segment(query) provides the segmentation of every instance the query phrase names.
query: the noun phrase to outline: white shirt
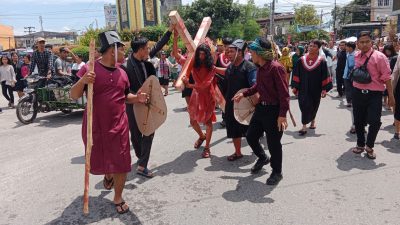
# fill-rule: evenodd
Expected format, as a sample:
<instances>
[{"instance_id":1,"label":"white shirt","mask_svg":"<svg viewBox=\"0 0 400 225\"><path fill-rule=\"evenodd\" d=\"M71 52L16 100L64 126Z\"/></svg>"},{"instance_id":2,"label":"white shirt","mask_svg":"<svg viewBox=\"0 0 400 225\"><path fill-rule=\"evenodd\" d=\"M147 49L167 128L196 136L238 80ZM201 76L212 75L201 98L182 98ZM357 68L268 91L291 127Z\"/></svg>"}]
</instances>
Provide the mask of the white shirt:
<instances>
[{"instance_id":1,"label":"white shirt","mask_svg":"<svg viewBox=\"0 0 400 225\"><path fill-rule=\"evenodd\" d=\"M79 70L86 64L83 62L79 63L81 64L74 63L72 67L72 70Z\"/></svg>"},{"instance_id":2,"label":"white shirt","mask_svg":"<svg viewBox=\"0 0 400 225\"><path fill-rule=\"evenodd\" d=\"M16 82L16 75L13 67L11 66L13 65L4 65L0 66L0 80L1 82L6 81L6 85L13 86Z\"/></svg>"}]
</instances>

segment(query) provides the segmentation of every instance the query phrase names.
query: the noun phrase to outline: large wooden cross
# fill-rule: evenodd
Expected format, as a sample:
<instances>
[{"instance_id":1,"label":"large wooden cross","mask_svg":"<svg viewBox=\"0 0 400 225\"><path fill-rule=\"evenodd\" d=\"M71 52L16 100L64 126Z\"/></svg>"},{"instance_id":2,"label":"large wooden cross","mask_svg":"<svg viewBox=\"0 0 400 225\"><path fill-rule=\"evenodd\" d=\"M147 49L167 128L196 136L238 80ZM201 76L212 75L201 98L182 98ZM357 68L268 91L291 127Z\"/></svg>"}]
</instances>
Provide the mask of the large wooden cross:
<instances>
[{"instance_id":1,"label":"large wooden cross","mask_svg":"<svg viewBox=\"0 0 400 225\"><path fill-rule=\"evenodd\" d=\"M195 51L198 45L204 42L205 39L212 22L210 17L205 17L202 22L194 40L193 40L188 31L185 25L183 20L177 11L171 11L169 15L171 22L175 25L175 29L177 30L187 49L188 54L186 62L182 68L181 73L178 78L175 87L178 89L183 90L184 86L182 81L182 77L188 73L193 65Z\"/></svg>"}]
</instances>

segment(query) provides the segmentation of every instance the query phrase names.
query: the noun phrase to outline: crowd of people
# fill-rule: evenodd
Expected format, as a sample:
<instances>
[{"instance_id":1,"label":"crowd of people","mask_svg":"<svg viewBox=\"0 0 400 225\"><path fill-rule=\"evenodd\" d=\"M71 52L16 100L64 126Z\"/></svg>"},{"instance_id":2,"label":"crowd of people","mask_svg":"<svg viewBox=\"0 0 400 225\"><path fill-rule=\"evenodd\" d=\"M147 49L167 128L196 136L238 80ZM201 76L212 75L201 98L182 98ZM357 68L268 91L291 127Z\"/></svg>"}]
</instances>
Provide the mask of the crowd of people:
<instances>
[{"instance_id":1,"label":"crowd of people","mask_svg":"<svg viewBox=\"0 0 400 225\"><path fill-rule=\"evenodd\" d=\"M15 108L14 92L17 92L18 97L20 98L24 95L23 90L27 87L27 83L25 79L28 75L35 74L49 78L54 77L74 77L85 63L83 60L82 55L76 54L66 47L59 48L58 52L53 51L53 46L50 44L46 44L44 38L37 38L35 48L37 49L31 54L26 53L22 54L18 54L17 52L11 52L7 55L1 55L0 72L0 78L3 97L8 101L8 108ZM0 112L2 112L2 108L0 106Z\"/></svg>"},{"instance_id":2,"label":"crowd of people","mask_svg":"<svg viewBox=\"0 0 400 225\"><path fill-rule=\"evenodd\" d=\"M230 161L240 160L243 156L241 150L241 142L244 137L258 159L251 169L251 173L257 173L267 164L271 164L272 172L266 183L270 185L277 185L282 179L282 147L281 140L288 123L286 118L289 110L290 92L298 99L302 126L297 135L307 136L308 129L317 129L316 118L321 101L336 86L337 98L345 98L347 108L352 108L350 127L350 134L356 134L358 144L351 149L356 155L365 152L368 158L375 159L374 144L381 125L381 116L383 107L394 111L395 134L393 138L398 140L400 135L400 87L398 83L400 75L400 59L398 55L400 43L388 44L381 46L375 45L370 32L366 31L359 34L356 42L339 41L338 45L332 41L313 40L303 44L297 43L280 48L272 41L265 36L252 41L228 38L219 39L214 42L208 41L199 45L194 52L193 68L181 77L185 88L181 93L186 102L191 126L199 136L192 146L197 149L205 142L201 156L205 158L211 157L210 145L216 118L215 110L218 106L224 108L221 125L226 126L227 137L232 139L234 152L226 158ZM78 76L77 82L71 88L71 97L76 100L85 94L87 84L94 83L93 146L91 160L91 174L104 175L104 189L115 189L114 202L118 213L126 213L130 206L121 198L127 174L131 171L130 141L138 158L136 173L149 178L155 176L148 166L154 134L145 135L140 132L132 104L148 104L149 94L141 92L141 87L149 76L157 76L166 97L170 83L174 86L189 55L178 48L179 34L172 24L169 29L155 45L150 48L147 37L133 37L130 46L131 50L128 56L125 55L125 46L115 31L102 32L99 36L101 47L97 49L94 72L90 72L80 56L74 54L67 48L60 48L58 57L53 53L51 46L46 47L44 39L37 39L37 49L32 56L27 55L21 60L16 53L1 58L0 74L3 94L9 103L9 108L14 106L13 91L17 91L20 98L23 94L23 89L27 85L22 79L33 72L48 78L55 76ZM234 104L246 97L252 96L258 93L259 99L249 125L243 125L236 120L234 114ZM260 143L260 138L265 135L270 156L266 154ZM171 52L162 51L172 36L173 42ZM83 139L86 144L86 113L83 122ZM221 106L219 94L223 97L225 104ZM205 132L201 129L201 124L205 125ZM238 93L242 88L246 91Z\"/></svg>"}]
</instances>

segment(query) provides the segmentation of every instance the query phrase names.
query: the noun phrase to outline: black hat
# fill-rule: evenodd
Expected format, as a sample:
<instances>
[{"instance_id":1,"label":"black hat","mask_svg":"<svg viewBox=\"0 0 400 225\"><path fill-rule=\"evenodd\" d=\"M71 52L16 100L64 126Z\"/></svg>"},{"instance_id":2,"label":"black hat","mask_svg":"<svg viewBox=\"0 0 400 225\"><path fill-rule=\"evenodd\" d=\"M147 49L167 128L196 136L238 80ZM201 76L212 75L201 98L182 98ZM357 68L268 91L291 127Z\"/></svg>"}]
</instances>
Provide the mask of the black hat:
<instances>
[{"instance_id":1,"label":"black hat","mask_svg":"<svg viewBox=\"0 0 400 225\"><path fill-rule=\"evenodd\" d=\"M115 44L124 45L121 40L118 34L114 31L108 31L100 33L98 37L99 37L101 47L99 52L102 53L104 53L107 49Z\"/></svg>"},{"instance_id":2,"label":"black hat","mask_svg":"<svg viewBox=\"0 0 400 225\"><path fill-rule=\"evenodd\" d=\"M241 39L239 39L235 40L231 45L230 43L229 48L238 48L239 50L243 50L245 46L246 42Z\"/></svg>"}]
</instances>

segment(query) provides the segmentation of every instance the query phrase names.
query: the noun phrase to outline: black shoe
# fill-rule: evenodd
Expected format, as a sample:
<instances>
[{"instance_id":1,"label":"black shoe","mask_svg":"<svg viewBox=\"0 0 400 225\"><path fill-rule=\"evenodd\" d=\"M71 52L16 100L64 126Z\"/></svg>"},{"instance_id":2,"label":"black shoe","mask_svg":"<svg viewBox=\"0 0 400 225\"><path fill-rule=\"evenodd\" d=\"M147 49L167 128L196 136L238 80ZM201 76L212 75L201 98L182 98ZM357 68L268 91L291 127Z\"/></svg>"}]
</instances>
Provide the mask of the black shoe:
<instances>
[{"instance_id":1,"label":"black shoe","mask_svg":"<svg viewBox=\"0 0 400 225\"><path fill-rule=\"evenodd\" d=\"M281 173L277 173L273 172L272 173L268 179L267 178L266 184L269 185L277 185L283 178L283 177Z\"/></svg>"},{"instance_id":2,"label":"black shoe","mask_svg":"<svg viewBox=\"0 0 400 225\"><path fill-rule=\"evenodd\" d=\"M258 173L263 167L263 166L268 164L270 161L270 159L268 157L264 160L260 159L259 158L255 164L251 169L251 173L254 174Z\"/></svg>"},{"instance_id":3,"label":"black shoe","mask_svg":"<svg viewBox=\"0 0 400 225\"><path fill-rule=\"evenodd\" d=\"M220 122L220 126L223 128L226 127L226 122L224 120Z\"/></svg>"}]
</instances>

